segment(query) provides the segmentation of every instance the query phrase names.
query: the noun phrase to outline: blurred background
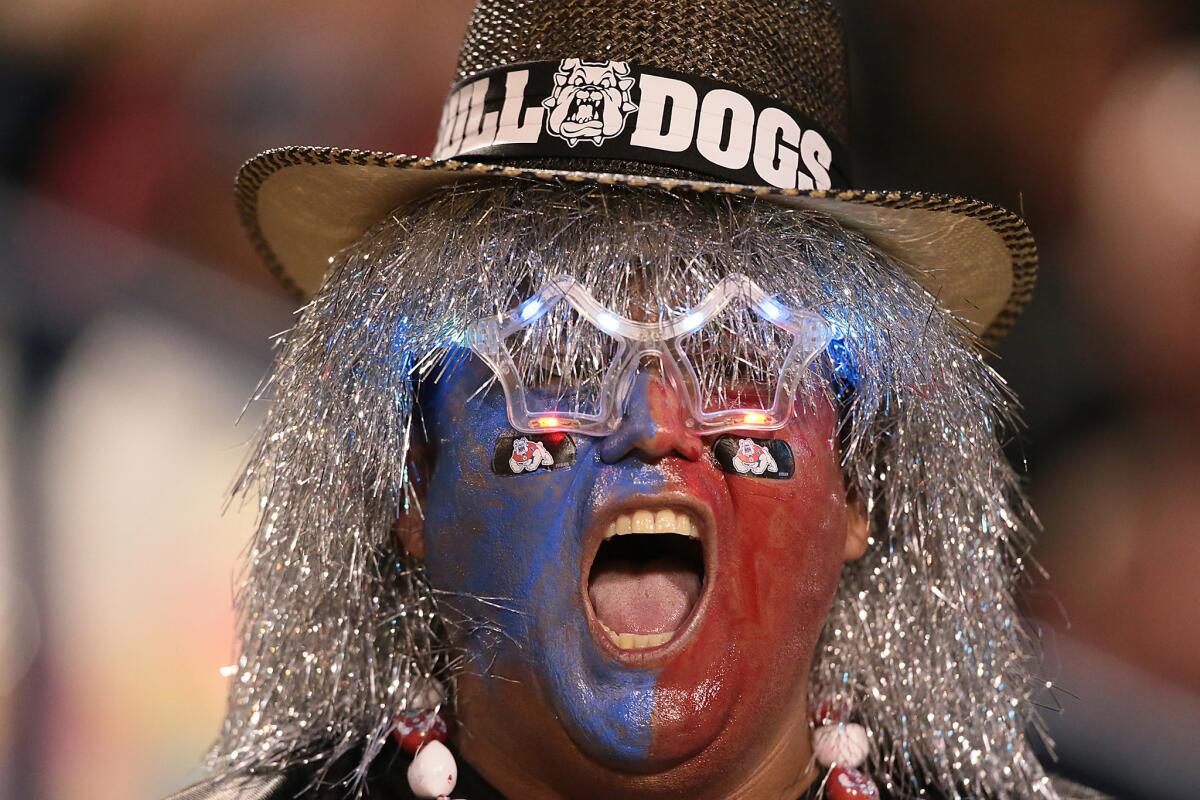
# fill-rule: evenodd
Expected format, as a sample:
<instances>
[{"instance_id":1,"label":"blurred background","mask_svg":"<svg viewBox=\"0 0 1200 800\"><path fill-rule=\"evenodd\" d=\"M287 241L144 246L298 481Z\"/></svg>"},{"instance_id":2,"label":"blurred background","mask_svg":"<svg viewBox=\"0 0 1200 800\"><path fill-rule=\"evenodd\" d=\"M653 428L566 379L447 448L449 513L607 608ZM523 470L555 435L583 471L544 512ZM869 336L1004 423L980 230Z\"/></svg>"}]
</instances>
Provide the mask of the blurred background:
<instances>
[{"instance_id":1,"label":"blurred background","mask_svg":"<svg viewBox=\"0 0 1200 800\"><path fill-rule=\"evenodd\" d=\"M427 154L471 3L467 0L321 3L273 0L42 0L0 5L0 798L59 800L155 798L188 783L219 724L231 647L234 567L253 523L253 510L224 505L258 412L237 418L270 362L270 337L290 325L292 304L273 287L236 223L231 180L240 162L267 146L320 143ZM853 55L856 169L859 186L927 189L974 196L1024 211L1044 257L1036 300L998 352L998 365L1023 399L1027 429L1011 443L1045 526L1025 603L1046 644L1045 672L1057 687L1039 697L1058 747L1047 761L1122 798L1193 798L1200 783L1200 278L1200 12L1194 0L1008 0L1001 2L846 0Z\"/></svg>"}]
</instances>

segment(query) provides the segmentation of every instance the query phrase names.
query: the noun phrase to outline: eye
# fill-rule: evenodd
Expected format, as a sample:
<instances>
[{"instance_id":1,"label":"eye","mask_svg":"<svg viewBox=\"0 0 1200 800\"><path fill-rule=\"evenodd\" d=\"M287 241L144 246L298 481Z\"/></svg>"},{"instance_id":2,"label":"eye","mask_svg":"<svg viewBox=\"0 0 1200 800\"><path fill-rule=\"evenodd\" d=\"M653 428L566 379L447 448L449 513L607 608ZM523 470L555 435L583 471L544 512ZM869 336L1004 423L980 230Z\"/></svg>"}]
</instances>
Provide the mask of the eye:
<instances>
[{"instance_id":1,"label":"eye","mask_svg":"<svg viewBox=\"0 0 1200 800\"><path fill-rule=\"evenodd\" d=\"M787 442L777 439L758 439L726 435L719 438L713 445L713 458L725 473L772 479L790 479L794 473L794 460L792 452Z\"/></svg>"},{"instance_id":2,"label":"eye","mask_svg":"<svg viewBox=\"0 0 1200 800\"><path fill-rule=\"evenodd\" d=\"M600 86L603 88L609 89L613 88L613 82L611 76L605 75L600 82Z\"/></svg>"},{"instance_id":3,"label":"eye","mask_svg":"<svg viewBox=\"0 0 1200 800\"><path fill-rule=\"evenodd\" d=\"M576 86L582 86L585 82L582 73L577 73L572 79L572 84Z\"/></svg>"},{"instance_id":4,"label":"eye","mask_svg":"<svg viewBox=\"0 0 1200 800\"><path fill-rule=\"evenodd\" d=\"M496 440L492 463L492 471L499 476L516 476L571 466L575 462L576 450L575 443L570 435L560 432L538 435L502 435Z\"/></svg>"},{"instance_id":5,"label":"eye","mask_svg":"<svg viewBox=\"0 0 1200 800\"><path fill-rule=\"evenodd\" d=\"M588 414L599 413L603 378L616 358L619 348L618 341L586 323L569 304L561 303L525 330L515 335L507 342L511 356L534 412L567 411Z\"/></svg>"}]
</instances>

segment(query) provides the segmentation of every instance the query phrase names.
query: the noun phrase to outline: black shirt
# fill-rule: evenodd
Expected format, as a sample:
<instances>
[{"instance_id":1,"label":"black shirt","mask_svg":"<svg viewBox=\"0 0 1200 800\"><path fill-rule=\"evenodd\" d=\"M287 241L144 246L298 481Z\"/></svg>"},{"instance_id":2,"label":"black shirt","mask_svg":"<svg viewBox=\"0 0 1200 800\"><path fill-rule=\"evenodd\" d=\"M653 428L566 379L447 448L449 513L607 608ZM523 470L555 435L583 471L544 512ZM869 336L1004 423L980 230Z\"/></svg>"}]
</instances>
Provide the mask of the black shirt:
<instances>
[{"instance_id":1,"label":"black shirt","mask_svg":"<svg viewBox=\"0 0 1200 800\"><path fill-rule=\"evenodd\" d=\"M354 795L344 782L358 764L359 754L353 754L341 760L328 770L323 781L315 768L298 769L281 776L261 776L230 780L218 785L198 784L172 796L166 800L346 800ZM416 800L408 785L406 773L411 758L390 741L374 760L368 773L365 800ZM457 785L451 796L463 800L506 800L503 796L489 785L467 762L456 757L459 772ZM1055 778L1054 785L1064 800L1103 800L1105 796ZM816 783L796 800L819 800L820 781ZM927 788L921 796L922 800L936 800L944 795ZM880 787L881 800L907 800L907 797L890 794Z\"/></svg>"}]
</instances>

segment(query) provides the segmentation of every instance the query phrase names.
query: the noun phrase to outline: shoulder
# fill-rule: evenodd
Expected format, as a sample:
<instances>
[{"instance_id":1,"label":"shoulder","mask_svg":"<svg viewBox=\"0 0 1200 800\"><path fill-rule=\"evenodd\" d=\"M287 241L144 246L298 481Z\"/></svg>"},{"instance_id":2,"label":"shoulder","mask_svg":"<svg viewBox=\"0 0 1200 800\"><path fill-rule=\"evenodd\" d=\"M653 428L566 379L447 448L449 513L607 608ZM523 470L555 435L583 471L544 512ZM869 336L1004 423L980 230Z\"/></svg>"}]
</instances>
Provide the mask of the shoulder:
<instances>
[{"instance_id":1,"label":"shoulder","mask_svg":"<svg viewBox=\"0 0 1200 800\"><path fill-rule=\"evenodd\" d=\"M1051 778L1052 785L1062 800L1111 800L1110 796L1086 787L1055 776Z\"/></svg>"},{"instance_id":2,"label":"shoulder","mask_svg":"<svg viewBox=\"0 0 1200 800\"><path fill-rule=\"evenodd\" d=\"M356 759L349 759L347 764L337 763L332 771L340 780L331 780L325 770L298 766L287 771L261 775L236 776L218 781L211 779L204 780L169 796L164 800L348 800L353 797L382 798L389 800L414 800L405 777L406 762L401 763L399 770L387 768L396 760L377 758L372 765L360 795L350 787L349 780L352 774L352 767L358 764Z\"/></svg>"}]
</instances>

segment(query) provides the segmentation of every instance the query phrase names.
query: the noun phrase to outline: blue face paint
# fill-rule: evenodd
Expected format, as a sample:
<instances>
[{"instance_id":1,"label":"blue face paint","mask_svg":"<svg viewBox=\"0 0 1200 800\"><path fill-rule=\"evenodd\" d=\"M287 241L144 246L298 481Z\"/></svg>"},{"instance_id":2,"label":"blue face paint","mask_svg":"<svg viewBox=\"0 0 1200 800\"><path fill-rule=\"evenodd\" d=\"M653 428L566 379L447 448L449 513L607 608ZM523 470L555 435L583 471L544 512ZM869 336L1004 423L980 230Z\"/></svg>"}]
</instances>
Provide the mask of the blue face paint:
<instances>
[{"instance_id":1,"label":"blue face paint","mask_svg":"<svg viewBox=\"0 0 1200 800\"><path fill-rule=\"evenodd\" d=\"M500 387L472 397L491 374L473 358L442 378L429 393L429 429L434 449L434 466L425 503L426 563L433 586L442 592L450 617L474 620L462 626L466 670L536 680L577 746L599 762L631 768L644 764L649 752L657 670L625 666L606 656L594 640L584 612L583 546L591 508L659 492L664 484L661 467L632 458L608 465L600 457L600 439L577 437L575 463L568 468L530 472L517 478L497 476L491 467L496 438L512 433Z\"/></svg>"}]
</instances>

